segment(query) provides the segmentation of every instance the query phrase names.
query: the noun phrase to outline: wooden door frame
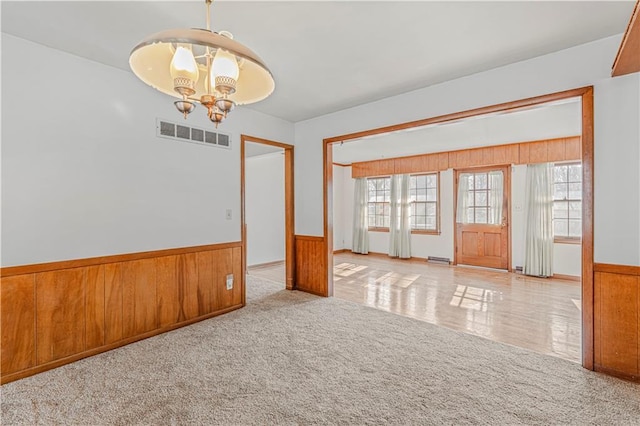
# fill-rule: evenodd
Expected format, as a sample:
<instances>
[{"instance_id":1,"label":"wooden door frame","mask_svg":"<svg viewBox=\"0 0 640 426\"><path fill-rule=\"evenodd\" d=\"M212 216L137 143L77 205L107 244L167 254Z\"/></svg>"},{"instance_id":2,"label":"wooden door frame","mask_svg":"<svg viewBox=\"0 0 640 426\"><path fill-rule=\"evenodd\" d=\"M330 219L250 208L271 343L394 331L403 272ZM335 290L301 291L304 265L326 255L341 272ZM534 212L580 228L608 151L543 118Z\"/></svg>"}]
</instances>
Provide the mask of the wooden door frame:
<instances>
[{"instance_id":1,"label":"wooden door frame","mask_svg":"<svg viewBox=\"0 0 640 426\"><path fill-rule=\"evenodd\" d=\"M579 88L468 110L379 128L326 138L323 141L323 175L324 231L325 250L328 270L326 288L326 295L333 296L333 245L332 241L333 227L333 202L332 144L373 135L392 132L430 124L447 122L495 112L502 112L580 96L582 107L582 128L581 137L583 185L582 274L582 365L589 370L594 370L594 258L593 213L594 205L593 201L594 137L593 85Z\"/></svg>"},{"instance_id":2,"label":"wooden door frame","mask_svg":"<svg viewBox=\"0 0 640 426\"><path fill-rule=\"evenodd\" d=\"M453 169L453 176L454 180L453 191L453 214L454 236L454 252L453 265L458 265L457 252L457 244L458 224L456 219L457 207L458 177L460 173L471 173L498 170L504 170L504 178L503 183L504 187L503 196L503 203L506 201L506 206L503 205L503 211L506 207L507 217L506 217L508 229L507 262L507 271L511 273L512 267L512 254L511 249L512 245L511 208L511 176L512 170L511 165L494 165L492 166L484 166L473 168L467 168Z\"/></svg>"},{"instance_id":3,"label":"wooden door frame","mask_svg":"<svg viewBox=\"0 0 640 426\"><path fill-rule=\"evenodd\" d=\"M294 232L295 228L294 173L294 146L292 145L251 136L242 134L241 139L241 228L243 250L242 269L246 275L247 264L246 260L247 252L246 218L245 209L245 148L247 142L255 143L277 147L284 149L284 161L285 221L285 285L287 290L295 290L295 243ZM246 296L243 291L243 304L245 304Z\"/></svg>"}]
</instances>

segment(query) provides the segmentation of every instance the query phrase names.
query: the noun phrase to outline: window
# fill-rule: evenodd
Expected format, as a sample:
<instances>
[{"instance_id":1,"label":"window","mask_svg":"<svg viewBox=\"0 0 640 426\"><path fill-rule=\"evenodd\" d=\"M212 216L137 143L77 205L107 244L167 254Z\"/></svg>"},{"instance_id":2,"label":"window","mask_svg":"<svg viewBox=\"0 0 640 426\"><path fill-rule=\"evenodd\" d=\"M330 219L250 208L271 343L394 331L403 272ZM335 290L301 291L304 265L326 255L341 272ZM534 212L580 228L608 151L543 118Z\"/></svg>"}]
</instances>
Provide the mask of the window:
<instances>
[{"instance_id":1,"label":"window","mask_svg":"<svg viewBox=\"0 0 640 426\"><path fill-rule=\"evenodd\" d=\"M368 178L368 191L369 195L368 208L368 217L369 229L384 228L389 228L390 218L390 177L383 177L381 178Z\"/></svg>"},{"instance_id":2,"label":"window","mask_svg":"<svg viewBox=\"0 0 640 426\"><path fill-rule=\"evenodd\" d=\"M438 231L438 216L437 212L438 206L438 173L433 174L415 175L410 176L410 198L411 202L410 221L411 230L422 231Z\"/></svg>"},{"instance_id":3,"label":"window","mask_svg":"<svg viewBox=\"0 0 640 426\"><path fill-rule=\"evenodd\" d=\"M410 224L412 231L423 232L437 232L439 228L438 217L438 173L415 175L410 176ZM368 216L369 230L388 230L390 223L390 207L391 177L381 177L379 178L368 178Z\"/></svg>"},{"instance_id":4,"label":"window","mask_svg":"<svg viewBox=\"0 0 640 426\"><path fill-rule=\"evenodd\" d=\"M554 164L554 195L553 218L554 238L562 240L567 239L580 240L582 232L582 167L581 163Z\"/></svg>"},{"instance_id":5,"label":"window","mask_svg":"<svg viewBox=\"0 0 640 426\"><path fill-rule=\"evenodd\" d=\"M458 210L457 219L458 223L475 224L487 224L498 225L502 223L503 203L503 193L504 181L503 172L498 170L480 172L462 173L459 178L459 185Z\"/></svg>"}]
</instances>

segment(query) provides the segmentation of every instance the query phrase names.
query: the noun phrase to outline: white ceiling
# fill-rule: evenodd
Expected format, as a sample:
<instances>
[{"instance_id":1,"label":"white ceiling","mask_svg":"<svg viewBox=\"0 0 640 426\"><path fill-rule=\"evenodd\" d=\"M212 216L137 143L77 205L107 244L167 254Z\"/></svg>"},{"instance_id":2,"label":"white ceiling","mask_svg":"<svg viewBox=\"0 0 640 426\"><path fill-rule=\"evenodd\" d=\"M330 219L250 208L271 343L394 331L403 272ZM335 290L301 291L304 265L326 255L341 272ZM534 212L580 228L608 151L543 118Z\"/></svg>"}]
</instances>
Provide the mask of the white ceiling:
<instances>
[{"instance_id":1,"label":"white ceiling","mask_svg":"<svg viewBox=\"0 0 640 426\"><path fill-rule=\"evenodd\" d=\"M333 162L344 165L356 162L421 154L495 145L581 135L582 119L580 97L505 113L489 114L451 122L418 127L386 134L381 134L335 144L333 148Z\"/></svg>"},{"instance_id":2,"label":"white ceiling","mask_svg":"<svg viewBox=\"0 0 640 426\"><path fill-rule=\"evenodd\" d=\"M272 70L276 81L276 90L269 99L248 107L294 122L533 57L624 32L634 5L634 1L502 2L466 2L394 1L250 2L229 0L213 2L212 25L214 30L229 30L240 41L259 54ZM126 70L130 50L145 36L168 28L205 27L204 1L154 1L14 2L2 1L2 31L29 40Z\"/></svg>"}]
</instances>

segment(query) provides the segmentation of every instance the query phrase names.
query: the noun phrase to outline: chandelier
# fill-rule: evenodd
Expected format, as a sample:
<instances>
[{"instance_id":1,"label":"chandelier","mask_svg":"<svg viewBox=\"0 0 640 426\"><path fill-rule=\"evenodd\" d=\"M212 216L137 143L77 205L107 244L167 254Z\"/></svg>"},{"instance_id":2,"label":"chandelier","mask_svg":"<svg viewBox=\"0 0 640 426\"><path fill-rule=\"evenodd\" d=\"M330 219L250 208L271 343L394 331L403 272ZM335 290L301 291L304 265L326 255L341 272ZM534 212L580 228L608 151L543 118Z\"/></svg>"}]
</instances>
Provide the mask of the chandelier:
<instances>
[{"instance_id":1,"label":"chandelier","mask_svg":"<svg viewBox=\"0 0 640 426\"><path fill-rule=\"evenodd\" d=\"M131 52L129 60L130 66L135 75L145 83L165 94L179 98L174 104L185 117L194 110L197 102L206 108L208 117L216 126L224 120L235 105L249 104L263 100L273 92L275 84L272 74L264 63L254 52L235 40L230 32L222 31L217 33L210 30L210 7L213 0L205 0L206 8L206 29L193 28L189 29L170 29L149 36L141 41Z\"/></svg>"}]
</instances>

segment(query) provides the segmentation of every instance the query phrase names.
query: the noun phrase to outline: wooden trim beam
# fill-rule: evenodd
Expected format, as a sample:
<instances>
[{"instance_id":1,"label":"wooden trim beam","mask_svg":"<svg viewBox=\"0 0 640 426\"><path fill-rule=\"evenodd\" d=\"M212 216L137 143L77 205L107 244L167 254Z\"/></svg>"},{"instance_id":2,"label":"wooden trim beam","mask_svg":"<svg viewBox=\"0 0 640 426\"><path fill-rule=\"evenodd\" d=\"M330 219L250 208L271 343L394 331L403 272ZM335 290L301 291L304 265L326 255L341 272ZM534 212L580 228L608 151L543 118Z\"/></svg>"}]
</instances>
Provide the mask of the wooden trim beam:
<instances>
[{"instance_id":1,"label":"wooden trim beam","mask_svg":"<svg viewBox=\"0 0 640 426\"><path fill-rule=\"evenodd\" d=\"M67 260L44 263L4 267L0 269L0 276L4 278L10 276L28 274L83 267L93 266L110 263L114 263L169 256L238 247L242 247L242 242L229 242L224 243L178 248L165 249L161 250L96 257L90 258Z\"/></svg>"},{"instance_id":2,"label":"wooden trim beam","mask_svg":"<svg viewBox=\"0 0 640 426\"><path fill-rule=\"evenodd\" d=\"M284 172L285 209L285 284L287 289L292 290L296 289L295 280L295 217L294 164L294 146L292 145L247 135L242 134L241 137L241 207L242 241L244 248L243 270L246 274L246 249L247 239L245 205L245 147L247 142L255 143L283 148L285 168Z\"/></svg>"},{"instance_id":3,"label":"wooden trim beam","mask_svg":"<svg viewBox=\"0 0 640 426\"><path fill-rule=\"evenodd\" d=\"M640 71L640 0L637 0L636 3L613 65L612 68L612 77L620 76Z\"/></svg>"},{"instance_id":4,"label":"wooden trim beam","mask_svg":"<svg viewBox=\"0 0 640 426\"><path fill-rule=\"evenodd\" d=\"M634 266L613 264L595 263L594 266L594 272L601 272L617 274L637 276L640 276L640 266Z\"/></svg>"}]
</instances>

